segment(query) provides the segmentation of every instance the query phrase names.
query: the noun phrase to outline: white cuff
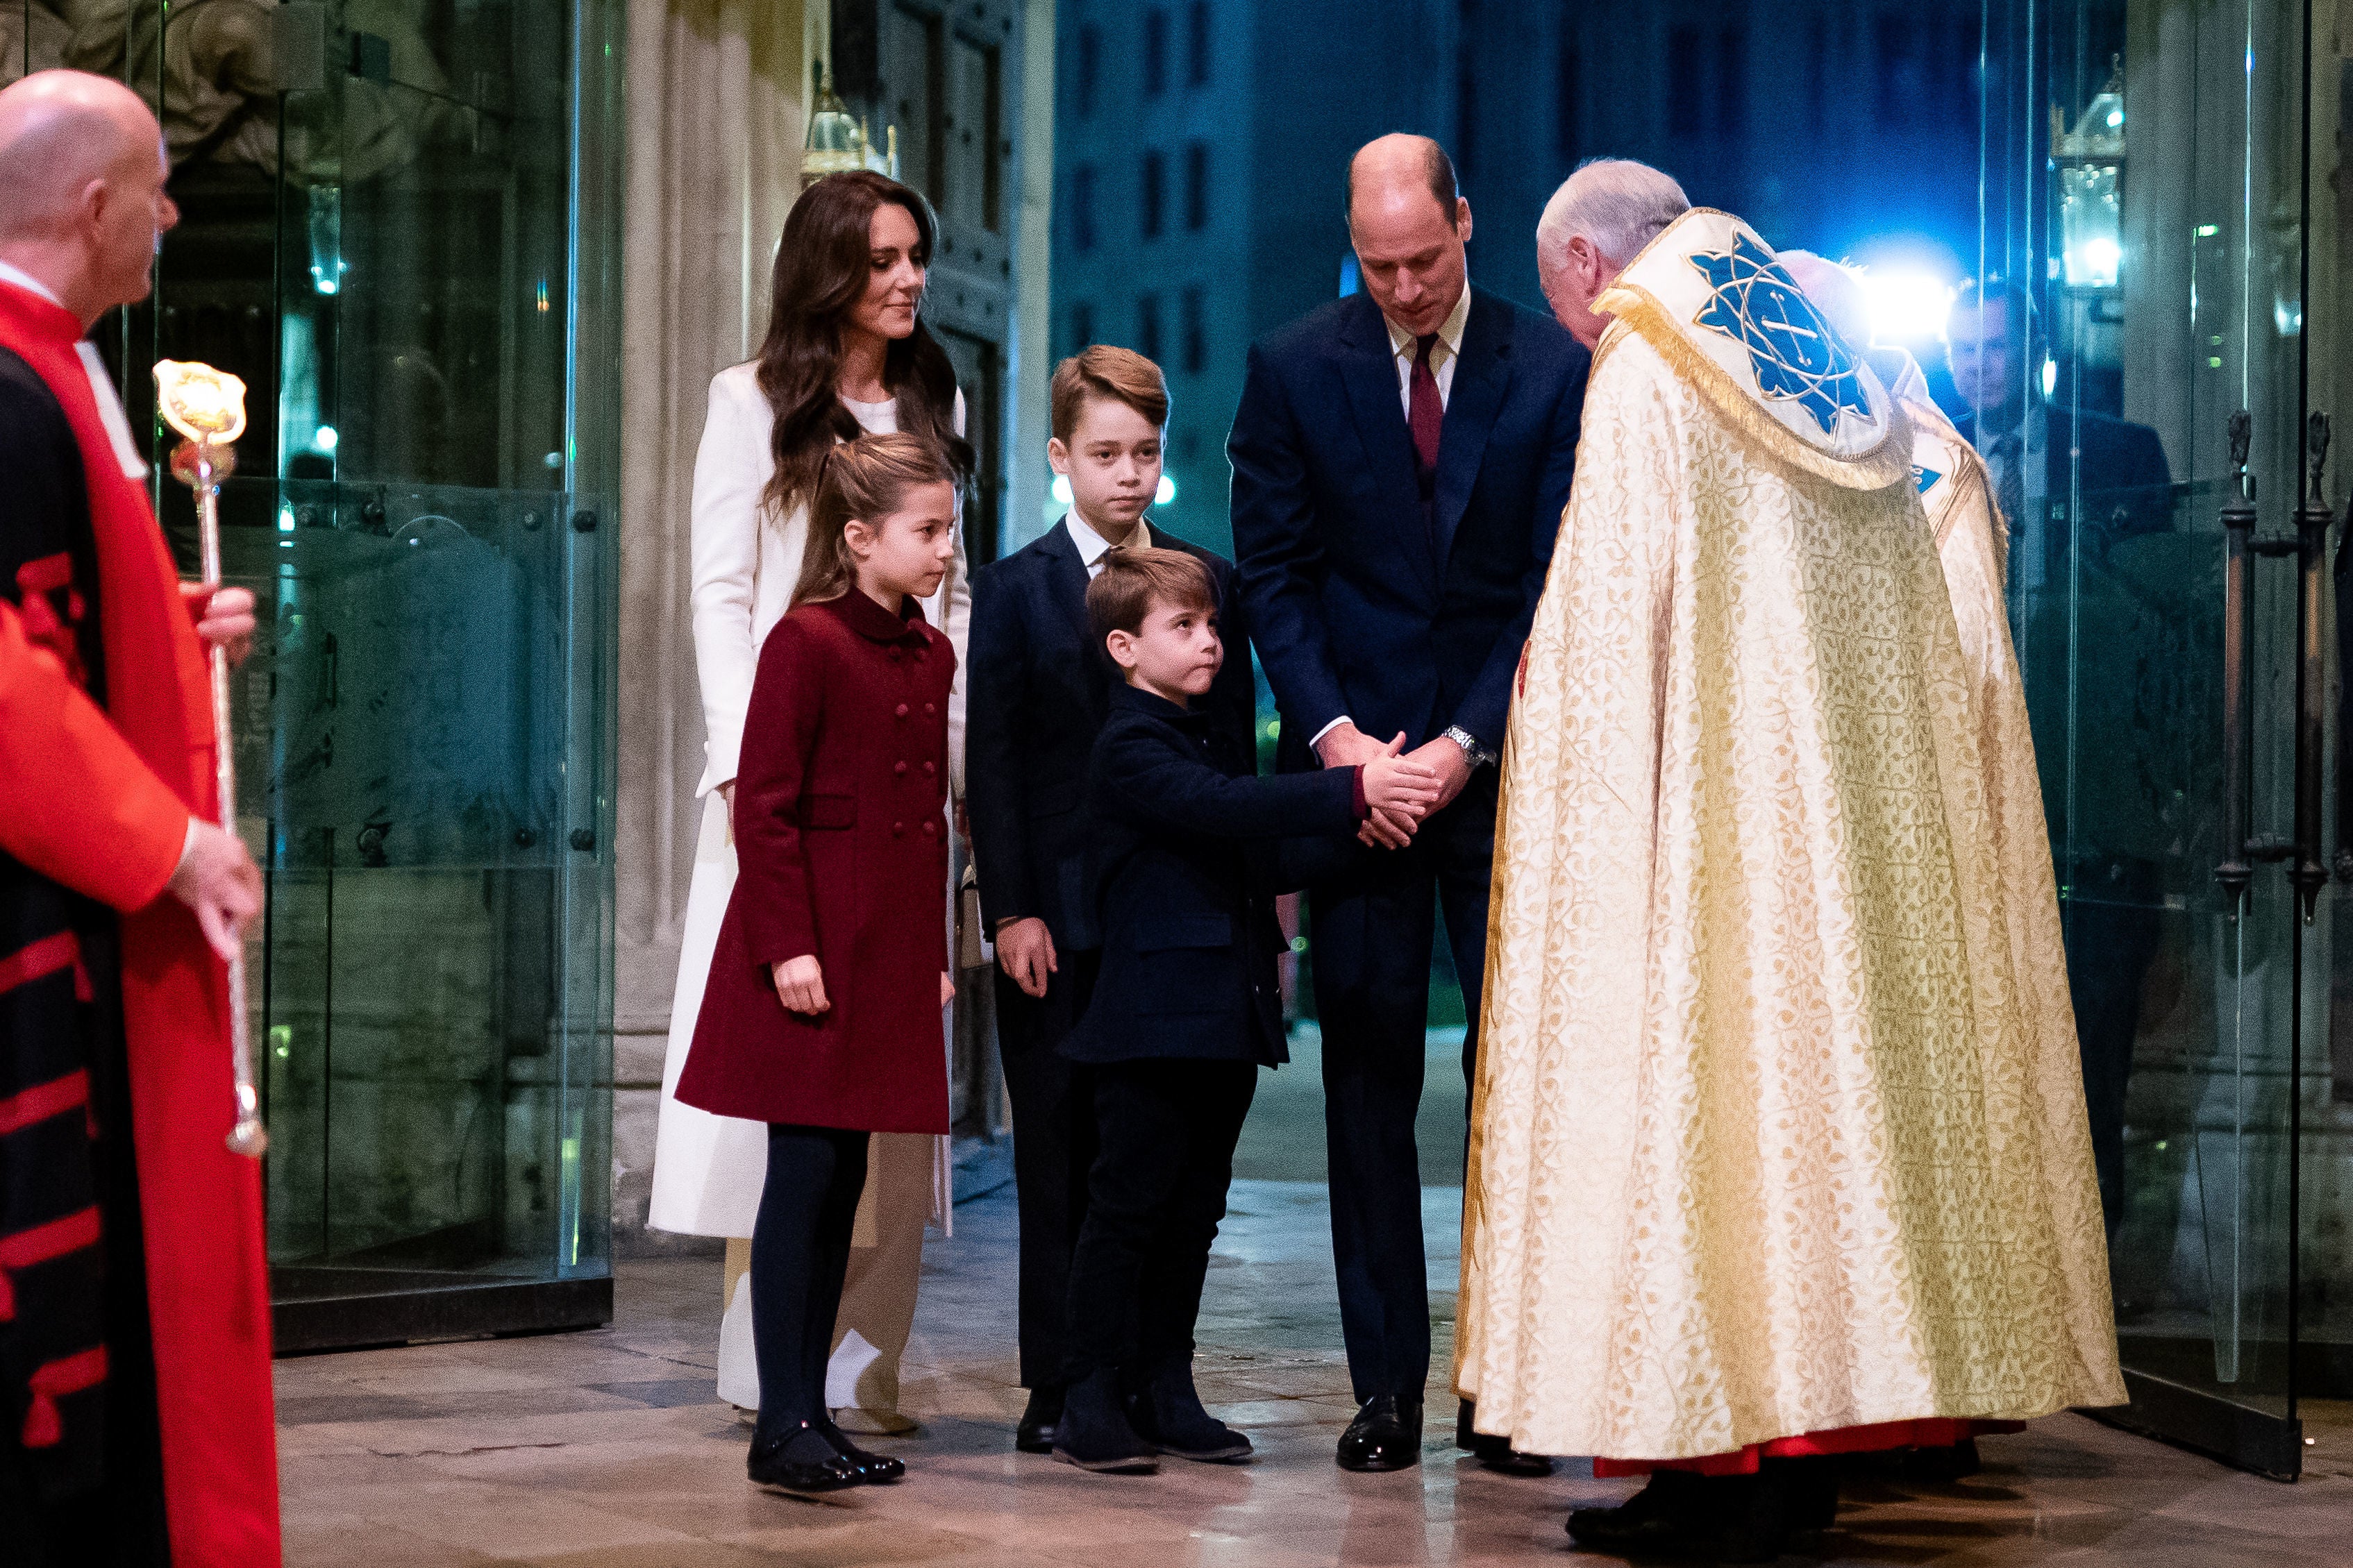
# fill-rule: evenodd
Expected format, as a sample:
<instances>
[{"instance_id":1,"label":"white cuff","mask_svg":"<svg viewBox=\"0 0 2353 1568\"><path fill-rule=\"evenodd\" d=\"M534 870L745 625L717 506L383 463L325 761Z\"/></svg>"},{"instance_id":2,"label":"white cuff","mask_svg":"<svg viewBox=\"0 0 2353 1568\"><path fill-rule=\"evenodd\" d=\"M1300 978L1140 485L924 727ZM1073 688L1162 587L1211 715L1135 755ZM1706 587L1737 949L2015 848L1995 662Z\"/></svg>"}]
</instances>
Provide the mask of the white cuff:
<instances>
[{"instance_id":1,"label":"white cuff","mask_svg":"<svg viewBox=\"0 0 2353 1568\"><path fill-rule=\"evenodd\" d=\"M175 879L185 868L195 847L201 820L191 812L184 838L183 846L170 879Z\"/></svg>"},{"instance_id":2,"label":"white cuff","mask_svg":"<svg viewBox=\"0 0 2353 1568\"><path fill-rule=\"evenodd\" d=\"M1352 724L1354 721L1347 715L1344 714L1332 721L1317 731L1311 739L1309 743L1311 752L1316 752L1321 741L1335 729L1344 724ZM1320 752L1317 752L1319 765L1321 762Z\"/></svg>"}]
</instances>

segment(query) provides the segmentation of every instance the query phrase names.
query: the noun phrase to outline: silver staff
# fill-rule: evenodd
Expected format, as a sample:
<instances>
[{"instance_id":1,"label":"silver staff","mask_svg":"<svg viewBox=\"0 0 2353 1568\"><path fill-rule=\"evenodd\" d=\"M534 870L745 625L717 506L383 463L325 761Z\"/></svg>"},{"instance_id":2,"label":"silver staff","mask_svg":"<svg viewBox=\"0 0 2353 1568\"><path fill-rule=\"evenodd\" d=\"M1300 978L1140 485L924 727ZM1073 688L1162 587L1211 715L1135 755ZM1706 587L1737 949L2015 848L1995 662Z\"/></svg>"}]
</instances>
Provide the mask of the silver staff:
<instances>
[{"instance_id":1,"label":"silver staff","mask_svg":"<svg viewBox=\"0 0 2353 1568\"><path fill-rule=\"evenodd\" d=\"M234 470L234 441L246 428L243 381L199 363L165 361L154 365L160 412L184 438L171 458L174 476L191 487L198 517L202 583L216 590L221 585L218 486ZM235 1123L226 1143L232 1152L258 1158L269 1142L260 1117L248 1034L244 962L241 951L228 961L227 976L234 1079ZM225 650L215 645L208 651L220 826L236 834L236 790L227 661Z\"/></svg>"}]
</instances>

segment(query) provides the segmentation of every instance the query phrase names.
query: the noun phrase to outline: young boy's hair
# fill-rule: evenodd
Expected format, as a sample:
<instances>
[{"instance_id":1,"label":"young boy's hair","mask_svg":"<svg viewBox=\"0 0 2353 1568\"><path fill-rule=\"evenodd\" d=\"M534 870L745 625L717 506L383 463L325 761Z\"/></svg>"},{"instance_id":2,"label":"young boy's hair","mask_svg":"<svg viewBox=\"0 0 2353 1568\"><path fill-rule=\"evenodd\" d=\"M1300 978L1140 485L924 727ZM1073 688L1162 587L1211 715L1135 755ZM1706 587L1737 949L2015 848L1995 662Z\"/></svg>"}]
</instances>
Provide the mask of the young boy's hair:
<instances>
[{"instance_id":1,"label":"young boy's hair","mask_svg":"<svg viewBox=\"0 0 2353 1568\"><path fill-rule=\"evenodd\" d=\"M1156 428L1166 426L1170 402L1162 371L1153 361L1128 349L1097 344L1060 362L1050 381L1050 435L1067 444L1071 439L1084 404L1091 399L1116 401L1133 409Z\"/></svg>"},{"instance_id":2,"label":"young boy's hair","mask_svg":"<svg viewBox=\"0 0 2353 1568\"><path fill-rule=\"evenodd\" d=\"M1087 589L1086 605L1092 634L1099 647L1114 629L1136 635L1155 605L1217 613L1214 583L1207 567L1197 557L1167 548L1112 548L1102 557L1103 569Z\"/></svg>"}]
</instances>

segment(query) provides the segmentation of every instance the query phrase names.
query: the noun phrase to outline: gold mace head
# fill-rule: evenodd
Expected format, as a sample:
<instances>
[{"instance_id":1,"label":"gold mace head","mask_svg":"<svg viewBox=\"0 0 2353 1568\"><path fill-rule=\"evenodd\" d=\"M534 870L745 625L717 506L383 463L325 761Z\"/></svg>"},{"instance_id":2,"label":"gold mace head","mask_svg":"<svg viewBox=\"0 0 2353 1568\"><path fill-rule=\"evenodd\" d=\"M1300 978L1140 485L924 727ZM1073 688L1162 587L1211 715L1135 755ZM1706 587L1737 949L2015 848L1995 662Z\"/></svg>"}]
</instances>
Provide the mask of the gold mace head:
<instances>
[{"instance_id":1,"label":"gold mace head","mask_svg":"<svg viewBox=\"0 0 2353 1568\"><path fill-rule=\"evenodd\" d=\"M226 477L235 466L230 446L246 429L245 384L237 377L201 363L162 360L153 368L162 418L185 439L174 454L172 467L174 477L195 488Z\"/></svg>"}]
</instances>

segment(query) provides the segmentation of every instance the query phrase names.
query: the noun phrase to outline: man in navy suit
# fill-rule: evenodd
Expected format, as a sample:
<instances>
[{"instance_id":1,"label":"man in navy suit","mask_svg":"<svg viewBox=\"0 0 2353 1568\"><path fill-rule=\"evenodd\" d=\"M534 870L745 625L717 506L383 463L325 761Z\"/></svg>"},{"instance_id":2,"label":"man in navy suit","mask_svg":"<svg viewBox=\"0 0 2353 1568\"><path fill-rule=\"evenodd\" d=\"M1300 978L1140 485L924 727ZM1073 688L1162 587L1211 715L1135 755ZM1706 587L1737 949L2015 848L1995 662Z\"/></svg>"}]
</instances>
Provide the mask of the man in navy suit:
<instances>
[{"instance_id":1,"label":"man in navy suit","mask_svg":"<svg viewBox=\"0 0 2353 1568\"><path fill-rule=\"evenodd\" d=\"M1023 1452L1050 1452L1064 1404L1069 1268L1083 1216L1089 1168L1095 1157L1092 1094L1058 1047L1088 1005L1099 943L1088 881L1090 837L1081 805L1090 759L1123 679L1088 625L1085 595L1113 547L1171 549L1199 558L1208 569L1232 645L1246 647L1228 563L1152 527L1145 519L1162 474L1168 393L1157 365L1127 349L1094 344L1060 363L1052 378L1050 463L1071 483L1072 511L1039 539L976 574L968 648L966 802L983 910L997 947L997 1030L1013 1121L1019 1248L1018 1322L1020 1381L1031 1393L1015 1438ZM1199 721L1237 758L1252 759L1255 692L1248 658L1229 659L1203 704Z\"/></svg>"},{"instance_id":2,"label":"man in navy suit","mask_svg":"<svg viewBox=\"0 0 2353 1568\"><path fill-rule=\"evenodd\" d=\"M1311 953L1323 1044L1333 1234L1346 1348L1359 1413L1338 1445L1344 1469L1392 1470L1418 1462L1430 1341L1415 1124L1422 1084L1429 972L1439 906L1472 1026L1463 1046L1466 1074L1475 1050L1500 752L1518 662L1567 496L1589 356L1554 321L1467 286L1465 247L1473 226L1447 154L1428 138L1396 135L1360 149L1348 170L1348 220L1366 291L1322 307L1255 344L1229 445L1240 594L1259 655L1282 711L1281 765L1287 770L1364 764L1398 733L1442 782L1441 805L1417 826L1377 812L1309 879ZM1530 1470L1544 1467L1498 1448L1490 1462Z\"/></svg>"}]
</instances>

